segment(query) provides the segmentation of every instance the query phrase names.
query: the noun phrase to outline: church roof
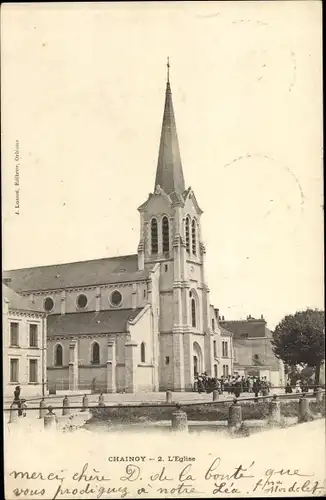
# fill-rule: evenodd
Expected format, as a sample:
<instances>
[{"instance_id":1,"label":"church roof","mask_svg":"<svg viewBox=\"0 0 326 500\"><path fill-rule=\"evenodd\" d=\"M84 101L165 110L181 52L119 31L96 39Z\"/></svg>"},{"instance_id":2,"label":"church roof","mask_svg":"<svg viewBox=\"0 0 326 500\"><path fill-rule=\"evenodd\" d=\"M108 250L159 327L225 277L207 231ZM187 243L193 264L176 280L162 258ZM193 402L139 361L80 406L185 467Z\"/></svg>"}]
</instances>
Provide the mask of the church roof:
<instances>
[{"instance_id":1,"label":"church roof","mask_svg":"<svg viewBox=\"0 0 326 500\"><path fill-rule=\"evenodd\" d=\"M150 267L147 266L143 271L138 271L138 255L131 255L60 264L10 270L2 274L11 278L11 285L14 290L18 292L50 290L98 285L103 284L130 282L147 279Z\"/></svg>"},{"instance_id":2,"label":"church roof","mask_svg":"<svg viewBox=\"0 0 326 500\"><path fill-rule=\"evenodd\" d=\"M9 303L9 309L17 310L22 311L29 311L38 313L41 312L45 314L43 309L31 303L28 298L20 295L13 290L9 287L3 283L2 290L3 298L7 299Z\"/></svg>"},{"instance_id":3,"label":"church roof","mask_svg":"<svg viewBox=\"0 0 326 500\"><path fill-rule=\"evenodd\" d=\"M47 335L50 336L88 334L119 333L127 332L127 322L136 318L143 308L133 309L109 310L95 312L83 312L53 315L49 315L47 319Z\"/></svg>"},{"instance_id":4,"label":"church roof","mask_svg":"<svg viewBox=\"0 0 326 500\"><path fill-rule=\"evenodd\" d=\"M168 73L168 78L166 87L165 102L161 134L159 153L154 190L158 184L169 196L174 192L180 195L182 195L185 190L185 185L181 160L174 112L172 100L172 95Z\"/></svg>"}]
</instances>

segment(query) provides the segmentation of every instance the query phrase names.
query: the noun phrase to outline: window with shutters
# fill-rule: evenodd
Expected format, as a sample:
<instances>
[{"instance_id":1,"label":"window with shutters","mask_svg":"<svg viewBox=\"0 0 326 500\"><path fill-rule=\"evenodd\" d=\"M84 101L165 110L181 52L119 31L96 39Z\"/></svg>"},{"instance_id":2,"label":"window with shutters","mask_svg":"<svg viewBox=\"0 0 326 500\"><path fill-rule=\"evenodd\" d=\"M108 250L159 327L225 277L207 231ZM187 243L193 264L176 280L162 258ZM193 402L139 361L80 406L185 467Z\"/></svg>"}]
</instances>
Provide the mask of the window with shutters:
<instances>
[{"instance_id":1,"label":"window with shutters","mask_svg":"<svg viewBox=\"0 0 326 500\"><path fill-rule=\"evenodd\" d=\"M38 369L38 363L36 359L30 359L29 362L29 383L37 383L38 379L38 373L37 367Z\"/></svg>"},{"instance_id":2,"label":"window with shutters","mask_svg":"<svg viewBox=\"0 0 326 500\"><path fill-rule=\"evenodd\" d=\"M38 325L34 324L30 324L29 327L29 346L32 347L37 347L38 345Z\"/></svg>"},{"instance_id":3,"label":"window with shutters","mask_svg":"<svg viewBox=\"0 0 326 500\"><path fill-rule=\"evenodd\" d=\"M17 359L10 359L10 382L14 383L18 383L19 381L19 360Z\"/></svg>"},{"instance_id":4,"label":"window with shutters","mask_svg":"<svg viewBox=\"0 0 326 500\"><path fill-rule=\"evenodd\" d=\"M157 254L158 252L158 228L157 221L154 217L151 222L151 253L153 254Z\"/></svg>"},{"instance_id":5,"label":"window with shutters","mask_svg":"<svg viewBox=\"0 0 326 500\"><path fill-rule=\"evenodd\" d=\"M11 322L10 325L10 346L19 346L19 323L15 322Z\"/></svg>"},{"instance_id":6,"label":"window with shutters","mask_svg":"<svg viewBox=\"0 0 326 500\"><path fill-rule=\"evenodd\" d=\"M169 252L169 221L167 217L165 215L162 220L162 235L163 249L163 253Z\"/></svg>"}]
</instances>

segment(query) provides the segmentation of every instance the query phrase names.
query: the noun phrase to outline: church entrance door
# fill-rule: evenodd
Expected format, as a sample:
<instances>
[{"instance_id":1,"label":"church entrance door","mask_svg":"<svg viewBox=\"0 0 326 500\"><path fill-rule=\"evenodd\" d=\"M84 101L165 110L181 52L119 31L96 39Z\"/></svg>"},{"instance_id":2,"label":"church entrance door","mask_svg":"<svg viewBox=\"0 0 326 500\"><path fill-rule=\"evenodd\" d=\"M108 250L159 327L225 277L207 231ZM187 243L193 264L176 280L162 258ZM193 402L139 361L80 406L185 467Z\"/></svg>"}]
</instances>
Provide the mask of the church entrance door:
<instances>
[{"instance_id":1,"label":"church entrance door","mask_svg":"<svg viewBox=\"0 0 326 500\"><path fill-rule=\"evenodd\" d=\"M193 342L193 368L194 378L196 374L201 374L203 371L203 360L201 348L197 342Z\"/></svg>"},{"instance_id":2,"label":"church entrance door","mask_svg":"<svg viewBox=\"0 0 326 500\"><path fill-rule=\"evenodd\" d=\"M197 374L198 376L198 359L196 355L193 356L194 372L194 378Z\"/></svg>"}]
</instances>

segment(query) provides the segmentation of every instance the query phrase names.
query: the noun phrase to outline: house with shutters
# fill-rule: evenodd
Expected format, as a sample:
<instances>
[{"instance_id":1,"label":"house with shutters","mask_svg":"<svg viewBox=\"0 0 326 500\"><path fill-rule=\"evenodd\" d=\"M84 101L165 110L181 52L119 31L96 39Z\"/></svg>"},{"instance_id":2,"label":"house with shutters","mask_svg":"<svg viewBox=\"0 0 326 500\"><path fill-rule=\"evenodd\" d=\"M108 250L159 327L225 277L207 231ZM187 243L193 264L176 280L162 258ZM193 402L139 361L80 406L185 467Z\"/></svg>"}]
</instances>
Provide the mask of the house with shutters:
<instances>
[{"instance_id":1,"label":"house with shutters","mask_svg":"<svg viewBox=\"0 0 326 500\"><path fill-rule=\"evenodd\" d=\"M46 342L46 314L43 308L32 304L28 297L18 294L10 288L7 284L3 283L2 288L3 312L2 345L3 343L3 384L4 398L13 397L15 387L19 385L21 389L21 397L25 398L33 396L40 396L46 394L46 355L47 351Z\"/></svg>"},{"instance_id":2,"label":"house with shutters","mask_svg":"<svg viewBox=\"0 0 326 500\"><path fill-rule=\"evenodd\" d=\"M234 353L233 366L234 372L240 375L249 375L262 377L266 377L275 387L284 385L286 381L283 362L275 356L272 347L272 332L267 327L266 321L261 314L261 318L257 319L249 315L246 320L227 321L224 317L220 322L221 330L226 329L233 333L233 343Z\"/></svg>"},{"instance_id":3,"label":"house with shutters","mask_svg":"<svg viewBox=\"0 0 326 500\"><path fill-rule=\"evenodd\" d=\"M204 372L212 376L221 376L225 370L232 372L232 332L222 335L215 309L211 302L205 266L206 249L204 244L201 226L202 210L192 188L186 187L178 140L168 66L164 110L154 189L145 202L139 206L140 228L139 244L135 254L86 261L10 270L6 274L11 280L11 288L47 313L47 375L49 384L59 389L97 389L109 392L134 392L138 390L155 391L159 390L188 391L193 389L195 374ZM222 336L227 345L227 355L222 356Z\"/></svg>"}]
</instances>

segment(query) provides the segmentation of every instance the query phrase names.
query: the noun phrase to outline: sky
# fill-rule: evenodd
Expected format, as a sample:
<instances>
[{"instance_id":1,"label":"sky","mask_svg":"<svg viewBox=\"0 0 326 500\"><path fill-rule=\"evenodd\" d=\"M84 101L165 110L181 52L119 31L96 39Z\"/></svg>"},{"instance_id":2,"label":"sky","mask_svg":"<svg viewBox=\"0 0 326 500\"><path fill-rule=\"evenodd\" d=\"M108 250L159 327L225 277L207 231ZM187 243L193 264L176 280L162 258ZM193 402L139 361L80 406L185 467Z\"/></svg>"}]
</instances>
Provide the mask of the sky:
<instances>
[{"instance_id":1,"label":"sky","mask_svg":"<svg viewBox=\"0 0 326 500\"><path fill-rule=\"evenodd\" d=\"M92 259L136 253L140 227L137 209L154 189L166 79L166 58L170 57L170 80L186 186L191 186L202 209L202 232L207 251L207 279L213 303L228 320L263 315L272 329L285 315L307 307L323 308L323 249L321 3L317 2L215 2L76 4L14 4L2 5L2 166L3 268L8 269ZM19 210L15 209L16 141L19 141Z\"/></svg>"}]
</instances>

